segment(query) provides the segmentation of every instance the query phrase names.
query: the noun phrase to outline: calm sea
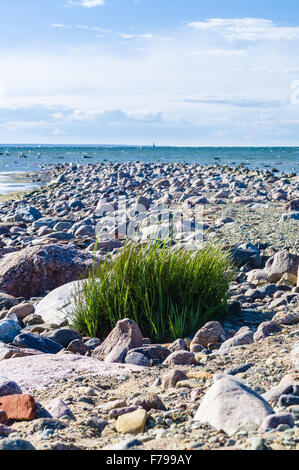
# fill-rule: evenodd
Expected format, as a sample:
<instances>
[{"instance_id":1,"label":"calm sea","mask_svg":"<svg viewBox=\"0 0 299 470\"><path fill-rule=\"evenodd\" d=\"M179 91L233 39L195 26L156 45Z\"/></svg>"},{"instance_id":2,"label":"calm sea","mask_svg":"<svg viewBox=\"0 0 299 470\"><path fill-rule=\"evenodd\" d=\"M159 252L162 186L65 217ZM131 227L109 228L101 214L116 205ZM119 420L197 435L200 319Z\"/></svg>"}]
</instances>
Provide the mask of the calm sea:
<instances>
[{"instance_id":1,"label":"calm sea","mask_svg":"<svg viewBox=\"0 0 299 470\"><path fill-rule=\"evenodd\" d=\"M275 168L280 172L299 172L299 147L214 147L162 147L118 146L11 146L0 146L0 194L31 188L36 186L27 183L20 179L18 173L44 170L50 165L65 162L87 163L108 161L113 162L141 161L152 162L177 162L196 163L204 165L218 163L225 163L232 166L242 164L250 168L263 170ZM81 158L84 156L91 158L85 159Z\"/></svg>"}]
</instances>

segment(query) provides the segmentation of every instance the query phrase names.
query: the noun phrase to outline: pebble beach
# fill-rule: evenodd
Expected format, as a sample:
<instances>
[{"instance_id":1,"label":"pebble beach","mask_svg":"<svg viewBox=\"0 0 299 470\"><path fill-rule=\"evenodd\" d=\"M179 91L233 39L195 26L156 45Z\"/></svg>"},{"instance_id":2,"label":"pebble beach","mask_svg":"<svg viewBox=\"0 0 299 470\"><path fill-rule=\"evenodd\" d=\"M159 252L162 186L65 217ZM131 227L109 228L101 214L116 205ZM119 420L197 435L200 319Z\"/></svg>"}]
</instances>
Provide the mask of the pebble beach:
<instances>
[{"instance_id":1,"label":"pebble beach","mask_svg":"<svg viewBox=\"0 0 299 470\"><path fill-rule=\"evenodd\" d=\"M219 449L242 450L299 450L299 178L295 172L278 172L273 169L260 171L243 165L140 162L66 163L52 164L41 174L35 172L32 182L40 180L38 189L11 195L0 202L0 449L73 450L212 450ZM106 338L85 337L73 329L68 309L69 295L83 273L93 265L95 255L100 262L117 255L130 238L140 244L158 236L170 237L174 246L195 250L204 242L219 243L234 259L237 269L236 279L230 284L228 314L226 321L211 321L198 330L171 343L153 344L151 338L144 338L137 324L130 318L120 321Z\"/></svg>"}]
</instances>

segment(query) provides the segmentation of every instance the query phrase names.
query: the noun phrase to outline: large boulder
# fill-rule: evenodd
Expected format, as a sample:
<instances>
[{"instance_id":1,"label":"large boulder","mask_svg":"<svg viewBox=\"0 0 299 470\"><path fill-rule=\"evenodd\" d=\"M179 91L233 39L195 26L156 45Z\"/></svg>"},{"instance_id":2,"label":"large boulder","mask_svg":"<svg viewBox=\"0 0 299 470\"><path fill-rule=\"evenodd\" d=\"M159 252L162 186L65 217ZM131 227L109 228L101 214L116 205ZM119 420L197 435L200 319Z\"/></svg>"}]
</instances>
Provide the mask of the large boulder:
<instances>
[{"instance_id":1,"label":"large boulder","mask_svg":"<svg viewBox=\"0 0 299 470\"><path fill-rule=\"evenodd\" d=\"M75 248L52 244L54 245L29 247L17 252L11 253L4 256L0 261L0 289L7 293L16 297L23 297L27 298L45 295L47 290L52 290L68 282L78 279L92 264L94 259L91 253L79 250Z\"/></svg>"},{"instance_id":2,"label":"large boulder","mask_svg":"<svg viewBox=\"0 0 299 470\"><path fill-rule=\"evenodd\" d=\"M119 349L121 348L127 352L132 349L141 347L143 344L143 337L141 332L136 322L127 318L122 320L118 321L114 329L110 333L103 343L99 346L93 351L92 356L100 360L104 360L115 348Z\"/></svg>"},{"instance_id":3,"label":"large boulder","mask_svg":"<svg viewBox=\"0 0 299 470\"><path fill-rule=\"evenodd\" d=\"M290 253L286 250L278 252L273 256L266 262L265 270L269 277L270 282L276 282L280 280L282 276L286 273L294 274L296 277L298 272L299 262L299 255Z\"/></svg>"},{"instance_id":4,"label":"large boulder","mask_svg":"<svg viewBox=\"0 0 299 470\"><path fill-rule=\"evenodd\" d=\"M248 387L244 382L226 374L219 374L214 377L214 383L203 398L194 418L197 421L209 424L219 430L222 430L229 434L234 432L241 427L249 423L254 423L259 427L265 418L270 415L275 414L270 405L260 396Z\"/></svg>"},{"instance_id":5,"label":"large boulder","mask_svg":"<svg viewBox=\"0 0 299 470\"><path fill-rule=\"evenodd\" d=\"M82 291L83 287L82 281L72 281L53 290L38 303L35 310L35 314L40 316L45 323L52 323L58 326L62 326L67 322L72 322L72 313L75 307L75 297Z\"/></svg>"}]
</instances>

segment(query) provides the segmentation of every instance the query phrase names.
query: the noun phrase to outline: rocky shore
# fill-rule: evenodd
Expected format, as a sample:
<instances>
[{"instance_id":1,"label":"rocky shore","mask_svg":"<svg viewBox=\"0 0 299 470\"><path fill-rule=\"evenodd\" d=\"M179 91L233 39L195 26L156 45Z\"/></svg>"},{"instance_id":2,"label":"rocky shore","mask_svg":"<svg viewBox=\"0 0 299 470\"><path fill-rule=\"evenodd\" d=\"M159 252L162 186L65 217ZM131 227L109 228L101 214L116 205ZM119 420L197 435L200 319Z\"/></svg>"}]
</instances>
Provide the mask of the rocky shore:
<instances>
[{"instance_id":1,"label":"rocky shore","mask_svg":"<svg viewBox=\"0 0 299 470\"><path fill-rule=\"evenodd\" d=\"M265 173L240 167L145 163L136 163L66 164L53 166L49 183L38 190L24 195L19 199L0 202L1 223L0 228L0 449L155 449L206 450L210 449L299 450L299 178L294 175L278 175L274 169ZM171 236L172 244L194 250L204 241L221 241L225 250L230 251L238 267L236 280L230 285L229 316L222 324L213 321L170 344L152 344L150 338L144 338L137 324L130 319L121 320L107 338L84 337L72 329L70 313L72 305L71 295L80 278L93 263L95 255L100 261L117 254L129 237L141 243L158 235Z\"/></svg>"}]
</instances>

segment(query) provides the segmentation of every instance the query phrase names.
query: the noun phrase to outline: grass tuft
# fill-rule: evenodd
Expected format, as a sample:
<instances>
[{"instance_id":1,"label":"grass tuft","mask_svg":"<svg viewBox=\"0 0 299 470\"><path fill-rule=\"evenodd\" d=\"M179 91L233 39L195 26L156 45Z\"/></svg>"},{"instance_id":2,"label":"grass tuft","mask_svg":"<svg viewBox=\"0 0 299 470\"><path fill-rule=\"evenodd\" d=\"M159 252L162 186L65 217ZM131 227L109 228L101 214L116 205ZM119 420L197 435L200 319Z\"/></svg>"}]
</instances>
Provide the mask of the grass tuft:
<instances>
[{"instance_id":1,"label":"grass tuft","mask_svg":"<svg viewBox=\"0 0 299 470\"><path fill-rule=\"evenodd\" d=\"M236 274L231 257L218 246L210 245L194 251L168 246L166 243L157 242L143 246L128 243L113 260L109 259L100 264L96 261L87 279L82 281L81 289L75 294L75 309L73 313L73 325L76 330L93 337L104 337L115 325L119 319L130 318L136 321L144 335L156 341L164 341L177 339L194 332L209 320L220 320L225 318L227 313L227 295L230 283Z\"/></svg>"}]
</instances>

